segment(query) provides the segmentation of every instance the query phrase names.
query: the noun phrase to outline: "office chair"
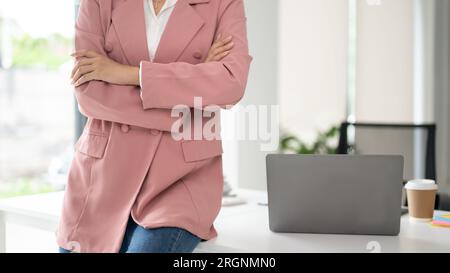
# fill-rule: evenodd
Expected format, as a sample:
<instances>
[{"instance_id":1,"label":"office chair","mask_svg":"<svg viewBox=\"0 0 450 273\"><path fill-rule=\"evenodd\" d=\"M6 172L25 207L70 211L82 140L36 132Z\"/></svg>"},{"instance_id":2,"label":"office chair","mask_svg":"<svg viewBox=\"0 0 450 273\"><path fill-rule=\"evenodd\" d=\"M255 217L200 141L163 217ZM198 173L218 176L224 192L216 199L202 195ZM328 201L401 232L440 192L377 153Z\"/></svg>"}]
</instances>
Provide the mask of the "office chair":
<instances>
[{"instance_id":1,"label":"office chair","mask_svg":"<svg viewBox=\"0 0 450 273\"><path fill-rule=\"evenodd\" d=\"M436 124L388 124L366 123L355 123L343 122L340 128L339 145L338 143L337 154L399 154L404 156L404 181L416 178L422 178L436 180ZM449 201L441 202L441 197L448 201L448 195L439 193L436 199L435 208L449 210L450 206Z\"/></svg>"}]
</instances>

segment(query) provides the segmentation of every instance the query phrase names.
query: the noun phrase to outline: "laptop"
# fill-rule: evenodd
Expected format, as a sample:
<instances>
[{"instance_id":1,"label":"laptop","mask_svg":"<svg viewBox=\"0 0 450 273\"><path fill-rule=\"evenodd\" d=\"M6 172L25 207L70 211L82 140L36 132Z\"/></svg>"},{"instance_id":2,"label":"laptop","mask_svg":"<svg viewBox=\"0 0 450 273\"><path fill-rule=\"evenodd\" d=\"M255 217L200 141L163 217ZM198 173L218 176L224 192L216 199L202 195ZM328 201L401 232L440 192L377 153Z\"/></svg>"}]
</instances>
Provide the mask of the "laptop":
<instances>
[{"instance_id":1,"label":"laptop","mask_svg":"<svg viewBox=\"0 0 450 273\"><path fill-rule=\"evenodd\" d=\"M270 230L277 232L308 233L382 235L398 235L400 230L401 205L403 174L403 157L394 155L307 155L285 154L271 154L266 157L266 163Z\"/></svg>"}]
</instances>

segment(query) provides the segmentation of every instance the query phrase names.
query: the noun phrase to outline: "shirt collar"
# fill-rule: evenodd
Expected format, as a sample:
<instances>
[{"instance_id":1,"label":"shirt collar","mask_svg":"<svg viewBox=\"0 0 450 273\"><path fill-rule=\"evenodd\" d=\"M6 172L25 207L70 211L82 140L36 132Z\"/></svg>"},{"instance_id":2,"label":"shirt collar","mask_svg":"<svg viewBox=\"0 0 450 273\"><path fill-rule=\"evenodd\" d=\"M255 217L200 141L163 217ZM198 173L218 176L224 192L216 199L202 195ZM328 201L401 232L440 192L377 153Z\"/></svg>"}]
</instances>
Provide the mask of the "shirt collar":
<instances>
[{"instance_id":1,"label":"shirt collar","mask_svg":"<svg viewBox=\"0 0 450 273\"><path fill-rule=\"evenodd\" d=\"M161 9L159 14L160 14L165 10L171 8L176 4L178 0L166 0L162 8ZM146 8L148 8L148 11L146 9L146 12L152 12L151 13L154 18L156 16L152 0L146 0L147 6L146 4Z\"/></svg>"},{"instance_id":2,"label":"shirt collar","mask_svg":"<svg viewBox=\"0 0 450 273\"><path fill-rule=\"evenodd\" d=\"M160 12L164 11L164 10L172 7L176 4L178 0L166 0ZM149 6L150 4L153 8L153 2L152 0L148 0Z\"/></svg>"},{"instance_id":3,"label":"shirt collar","mask_svg":"<svg viewBox=\"0 0 450 273\"><path fill-rule=\"evenodd\" d=\"M177 2L179 0L166 0L165 7L165 8L169 8L174 6Z\"/></svg>"}]
</instances>

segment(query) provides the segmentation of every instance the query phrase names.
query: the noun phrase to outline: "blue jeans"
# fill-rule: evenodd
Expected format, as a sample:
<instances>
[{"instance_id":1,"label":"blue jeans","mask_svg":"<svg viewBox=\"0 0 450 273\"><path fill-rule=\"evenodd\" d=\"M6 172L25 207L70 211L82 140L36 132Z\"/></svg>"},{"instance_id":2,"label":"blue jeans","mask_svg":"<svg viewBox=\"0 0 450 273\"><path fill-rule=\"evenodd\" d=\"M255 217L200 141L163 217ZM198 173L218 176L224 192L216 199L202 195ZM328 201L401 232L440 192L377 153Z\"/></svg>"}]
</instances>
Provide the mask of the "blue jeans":
<instances>
[{"instance_id":1,"label":"blue jeans","mask_svg":"<svg viewBox=\"0 0 450 273\"><path fill-rule=\"evenodd\" d=\"M130 217L127 226L121 248L119 252L122 253L191 253L202 239L184 229L173 227L166 227L146 229L140 226ZM59 247L59 253L69 253L70 251Z\"/></svg>"}]
</instances>

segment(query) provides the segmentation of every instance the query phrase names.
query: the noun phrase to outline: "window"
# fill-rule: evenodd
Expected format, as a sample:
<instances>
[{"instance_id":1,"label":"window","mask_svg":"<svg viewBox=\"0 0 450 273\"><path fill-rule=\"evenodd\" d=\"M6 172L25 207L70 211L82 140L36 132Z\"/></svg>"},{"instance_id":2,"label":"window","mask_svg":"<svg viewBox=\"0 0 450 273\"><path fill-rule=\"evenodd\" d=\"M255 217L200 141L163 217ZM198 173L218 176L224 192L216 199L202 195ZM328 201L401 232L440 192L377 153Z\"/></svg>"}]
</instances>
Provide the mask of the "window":
<instances>
[{"instance_id":1,"label":"window","mask_svg":"<svg viewBox=\"0 0 450 273\"><path fill-rule=\"evenodd\" d=\"M72 62L70 55L73 49L73 40L74 4L68 0L41 0L37 1L25 0L0 0L0 197L49 191L60 188L66 179L66 174L72 157L74 129L74 99L69 77Z\"/></svg>"}]
</instances>

